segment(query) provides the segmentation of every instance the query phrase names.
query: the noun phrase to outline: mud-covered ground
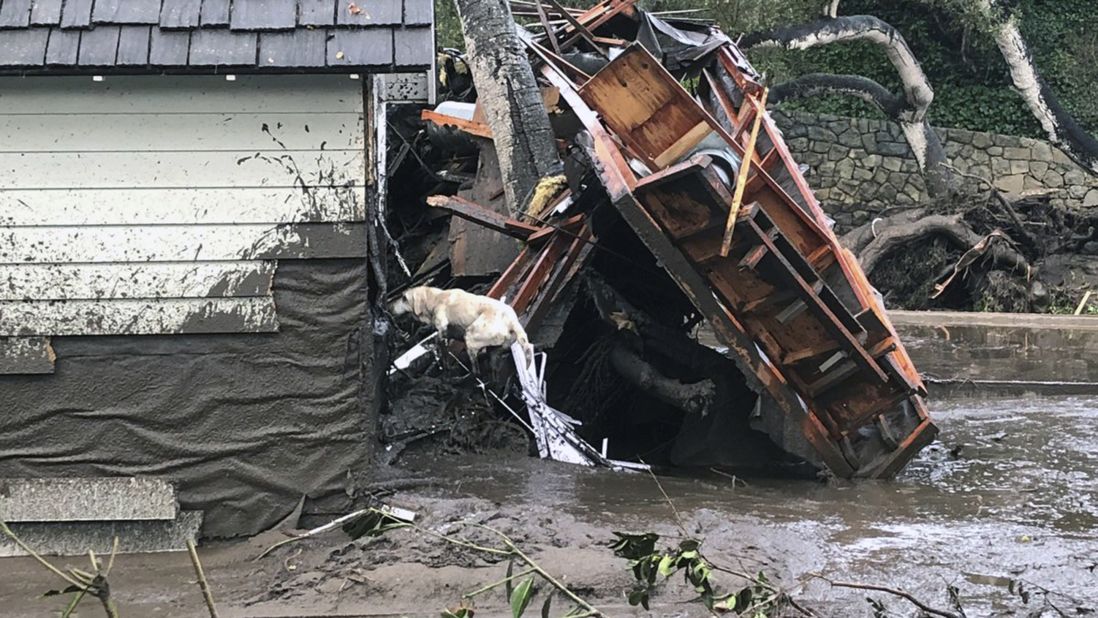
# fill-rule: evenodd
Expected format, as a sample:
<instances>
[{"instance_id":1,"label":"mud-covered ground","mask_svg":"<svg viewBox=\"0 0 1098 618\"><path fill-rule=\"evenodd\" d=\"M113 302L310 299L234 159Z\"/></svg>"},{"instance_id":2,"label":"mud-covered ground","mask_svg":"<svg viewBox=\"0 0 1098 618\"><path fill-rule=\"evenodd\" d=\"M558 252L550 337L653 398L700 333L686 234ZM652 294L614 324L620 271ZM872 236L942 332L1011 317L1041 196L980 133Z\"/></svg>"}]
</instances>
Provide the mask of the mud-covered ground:
<instances>
[{"instance_id":1,"label":"mud-covered ground","mask_svg":"<svg viewBox=\"0 0 1098 618\"><path fill-rule=\"evenodd\" d=\"M1037 593L1026 607L1008 589L1011 578L1066 594L1049 598L1066 616L1080 615L1075 608L1098 608L1098 454L1098 397L1027 398L942 401L933 406L945 440L932 446L896 482L850 484L749 478L746 485L714 474L662 480L691 534L703 539L707 556L739 570L763 571L824 617L873 616L865 596L884 599L896 616L912 615L909 607L884 595L834 589L812 575L905 588L938 607L947 607L946 586L957 586L970 616L1025 616L1041 604ZM604 546L615 530L656 531L670 539L679 535L671 512L648 475L589 470L507 454L454 457L412 456L394 476L430 479L428 485L391 496L391 503L420 512L420 525L439 532L463 534L476 543L499 546L489 533L461 525L472 520L502 531L586 599L611 616L649 615L627 605L622 594L632 581L625 564ZM412 531L400 530L353 542L339 532L286 546L257 562L252 559L281 535L203 547L202 555L223 616L437 616L440 608L456 604L464 593L502 578L507 566L485 555ZM204 616L204 607L185 554L120 556L111 579L123 616ZM36 596L54 582L28 559L1 561L0 598L3 616L43 616L58 608L58 601ZM651 616L706 615L678 579L653 596ZM509 615L502 590L477 597L478 616ZM80 616L99 616L98 608L88 604ZM553 616L567 609L558 599ZM539 615L541 592L531 614ZM1058 616L1050 609L1033 616Z\"/></svg>"}]
</instances>

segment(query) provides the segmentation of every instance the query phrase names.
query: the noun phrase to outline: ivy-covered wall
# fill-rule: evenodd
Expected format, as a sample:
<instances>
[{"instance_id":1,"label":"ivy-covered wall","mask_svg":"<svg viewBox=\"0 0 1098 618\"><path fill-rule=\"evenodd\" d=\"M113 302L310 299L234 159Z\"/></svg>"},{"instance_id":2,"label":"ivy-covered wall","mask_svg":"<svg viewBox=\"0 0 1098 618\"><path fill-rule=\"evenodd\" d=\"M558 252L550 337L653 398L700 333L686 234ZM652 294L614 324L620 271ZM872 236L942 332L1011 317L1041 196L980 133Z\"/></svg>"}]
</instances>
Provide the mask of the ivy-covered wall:
<instances>
[{"instance_id":1,"label":"ivy-covered wall","mask_svg":"<svg viewBox=\"0 0 1098 618\"><path fill-rule=\"evenodd\" d=\"M795 111L773 113L795 158L809 167L807 179L827 212L836 220L837 229L841 232L866 222L890 207L916 204L928 200L924 180L898 125L882 120L823 115ZM1049 192L1054 203L1074 208L1098 208L1098 179L1084 171L1059 150L1042 140L958 129L937 129L951 163L963 173L992 180L999 189L1008 193ZM977 180L961 177L961 185L981 184Z\"/></svg>"}]
</instances>

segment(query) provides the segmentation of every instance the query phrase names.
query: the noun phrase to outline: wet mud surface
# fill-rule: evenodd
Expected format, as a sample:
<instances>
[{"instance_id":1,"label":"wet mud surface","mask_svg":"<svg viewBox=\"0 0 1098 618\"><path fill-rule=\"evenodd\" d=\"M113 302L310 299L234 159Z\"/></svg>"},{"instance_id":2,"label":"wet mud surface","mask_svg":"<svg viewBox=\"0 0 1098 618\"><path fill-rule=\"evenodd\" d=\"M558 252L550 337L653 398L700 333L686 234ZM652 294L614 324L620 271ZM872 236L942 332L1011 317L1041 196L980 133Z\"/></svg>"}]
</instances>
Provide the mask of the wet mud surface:
<instances>
[{"instance_id":1,"label":"wet mud surface","mask_svg":"<svg viewBox=\"0 0 1098 618\"><path fill-rule=\"evenodd\" d=\"M1011 578L1066 594L1049 597L1065 612L1098 604L1098 397L1019 398L940 401L933 408L943 436L894 482L855 483L749 478L745 483L705 472L662 479L690 534L702 538L709 558L743 570L767 572L823 616L873 616L863 592L834 589L811 575L905 588L937 607L947 607L946 586L957 586L970 616L1025 616L1040 604L1023 605L1007 589ZM427 486L390 497L392 503L420 511L422 526L449 533L462 531L473 542L499 546L489 533L460 524L471 520L500 530L609 615L648 615L626 605L622 593L632 581L624 563L604 547L613 530L657 531L669 539L679 535L672 513L649 476L584 469L507 454L470 456L410 456L399 473L431 480ZM212 544L202 552L223 616L436 615L442 607L456 604L463 593L502 578L507 567L497 559L409 531L393 531L380 538L351 541L338 532L283 547L255 563L251 559L281 535L275 533L245 542ZM203 616L204 609L185 554L119 557L112 583L125 616ZM53 583L29 559L4 560L0 594L5 616L41 616L56 608L56 601L36 597ZM653 597L653 616L706 615L678 579ZM502 591L478 598L479 615L509 615ZM896 616L911 615L910 607L879 594L868 595L886 600ZM81 615L99 615L90 604Z\"/></svg>"}]
</instances>

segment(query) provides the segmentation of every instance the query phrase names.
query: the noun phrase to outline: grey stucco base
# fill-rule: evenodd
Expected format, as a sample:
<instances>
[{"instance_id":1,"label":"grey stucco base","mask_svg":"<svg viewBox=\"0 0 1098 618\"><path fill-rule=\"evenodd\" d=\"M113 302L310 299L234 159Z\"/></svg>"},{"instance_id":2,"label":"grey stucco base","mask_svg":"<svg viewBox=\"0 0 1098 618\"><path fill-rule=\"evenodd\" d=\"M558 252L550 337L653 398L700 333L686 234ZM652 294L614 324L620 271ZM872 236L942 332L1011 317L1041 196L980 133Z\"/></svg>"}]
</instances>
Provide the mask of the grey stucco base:
<instances>
[{"instance_id":1,"label":"grey stucco base","mask_svg":"<svg viewBox=\"0 0 1098 618\"><path fill-rule=\"evenodd\" d=\"M0 519L6 523L132 520L173 520L178 512L175 491L171 484L160 479L111 477L107 478L68 478L0 479Z\"/></svg>"},{"instance_id":2,"label":"grey stucco base","mask_svg":"<svg viewBox=\"0 0 1098 618\"><path fill-rule=\"evenodd\" d=\"M43 555L70 556L85 555L90 549L102 557L110 554L115 536L119 539L119 553L139 553L173 551L186 551L188 540L197 541L203 517L200 512L182 511L175 520L159 521L99 521L28 523L10 524L11 529L19 538L36 552ZM0 557L29 555L8 538L0 536Z\"/></svg>"},{"instance_id":3,"label":"grey stucco base","mask_svg":"<svg viewBox=\"0 0 1098 618\"><path fill-rule=\"evenodd\" d=\"M181 509L204 512L203 536L219 537L253 534L269 527L293 510L303 494L308 496L306 511L337 512L349 506L348 479L368 462L374 397L364 388L363 371L371 348L364 259L279 261L273 291L281 332L270 334L92 337L59 337L52 340L57 357L55 375L0 377L0 478L138 476L174 482Z\"/></svg>"}]
</instances>

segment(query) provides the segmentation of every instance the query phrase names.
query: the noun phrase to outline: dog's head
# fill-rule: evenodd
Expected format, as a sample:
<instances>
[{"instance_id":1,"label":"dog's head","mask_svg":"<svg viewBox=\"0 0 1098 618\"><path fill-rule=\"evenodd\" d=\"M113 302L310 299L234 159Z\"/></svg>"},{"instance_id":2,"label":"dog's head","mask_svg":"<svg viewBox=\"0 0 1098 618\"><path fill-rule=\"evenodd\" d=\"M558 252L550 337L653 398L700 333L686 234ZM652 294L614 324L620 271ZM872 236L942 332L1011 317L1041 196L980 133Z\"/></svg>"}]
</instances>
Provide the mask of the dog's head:
<instances>
[{"instance_id":1,"label":"dog's head","mask_svg":"<svg viewBox=\"0 0 1098 618\"><path fill-rule=\"evenodd\" d=\"M416 288L411 288L404 291L394 300L390 303L389 308L390 313L395 316L403 315L412 311L411 292Z\"/></svg>"},{"instance_id":2,"label":"dog's head","mask_svg":"<svg viewBox=\"0 0 1098 618\"><path fill-rule=\"evenodd\" d=\"M389 306L390 313L394 316L398 316L410 313L417 317L423 316L428 302L428 297L433 289L425 286L417 286L403 291Z\"/></svg>"}]
</instances>

